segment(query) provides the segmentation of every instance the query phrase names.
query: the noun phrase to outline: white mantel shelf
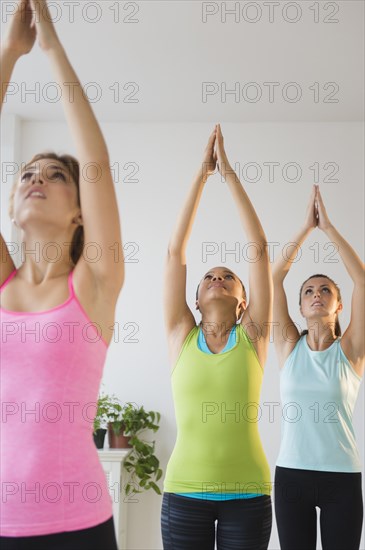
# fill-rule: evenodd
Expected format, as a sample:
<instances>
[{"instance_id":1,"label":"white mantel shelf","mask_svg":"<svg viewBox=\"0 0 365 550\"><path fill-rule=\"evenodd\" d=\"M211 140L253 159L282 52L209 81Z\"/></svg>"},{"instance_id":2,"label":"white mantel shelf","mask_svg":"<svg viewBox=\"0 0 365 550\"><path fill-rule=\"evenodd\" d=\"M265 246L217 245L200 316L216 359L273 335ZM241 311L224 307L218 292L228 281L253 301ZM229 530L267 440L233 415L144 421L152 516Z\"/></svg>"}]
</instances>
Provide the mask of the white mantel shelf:
<instances>
[{"instance_id":1,"label":"white mantel shelf","mask_svg":"<svg viewBox=\"0 0 365 550\"><path fill-rule=\"evenodd\" d=\"M119 449L98 449L98 454L107 479L109 490L112 500L112 505L114 522L117 541L119 550L125 550L127 541L127 511L125 495L123 491L124 487L123 472L123 463L131 451L131 448Z\"/></svg>"},{"instance_id":2,"label":"white mantel shelf","mask_svg":"<svg viewBox=\"0 0 365 550\"><path fill-rule=\"evenodd\" d=\"M114 449L115 448L111 449L107 448L107 449L97 449L100 459L112 461L124 461L124 460L130 452L132 450L127 448L123 449L118 448Z\"/></svg>"}]
</instances>

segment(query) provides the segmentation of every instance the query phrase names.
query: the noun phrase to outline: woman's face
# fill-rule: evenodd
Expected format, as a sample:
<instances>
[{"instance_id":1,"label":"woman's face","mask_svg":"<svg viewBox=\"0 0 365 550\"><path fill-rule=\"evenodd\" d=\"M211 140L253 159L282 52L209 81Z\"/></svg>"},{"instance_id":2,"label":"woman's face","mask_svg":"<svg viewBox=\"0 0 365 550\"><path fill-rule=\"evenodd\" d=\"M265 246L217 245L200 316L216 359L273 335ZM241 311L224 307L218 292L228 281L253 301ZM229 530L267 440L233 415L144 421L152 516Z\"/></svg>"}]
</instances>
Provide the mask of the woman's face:
<instances>
[{"instance_id":1,"label":"woman's face","mask_svg":"<svg viewBox=\"0 0 365 550\"><path fill-rule=\"evenodd\" d=\"M14 196L13 216L18 226L24 228L29 221L45 222L60 226L64 229L69 227L80 214L80 208L77 201L77 186L66 167L59 161L47 158L39 160L27 166L21 174Z\"/></svg>"},{"instance_id":2,"label":"woman's face","mask_svg":"<svg viewBox=\"0 0 365 550\"><path fill-rule=\"evenodd\" d=\"M334 284L326 278L322 277L316 277L308 280L304 285L301 294L301 303L300 310L304 318L309 319L317 317L327 317L334 316L342 309L342 305L338 300L338 295L337 290Z\"/></svg>"},{"instance_id":3,"label":"woman's face","mask_svg":"<svg viewBox=\"0 0 365 550\"><path fill-rule=\"evenodd\" d=\"M245 301L243 295L243 290L241 282L237 276L230 270L224 267L215 267L206 273L202 279L199 286L197 305L198 309L202 310L206 304L222 300L232 302L232 306L236 308L240 305L245 309Z\"/></svg>"}]
</instances>

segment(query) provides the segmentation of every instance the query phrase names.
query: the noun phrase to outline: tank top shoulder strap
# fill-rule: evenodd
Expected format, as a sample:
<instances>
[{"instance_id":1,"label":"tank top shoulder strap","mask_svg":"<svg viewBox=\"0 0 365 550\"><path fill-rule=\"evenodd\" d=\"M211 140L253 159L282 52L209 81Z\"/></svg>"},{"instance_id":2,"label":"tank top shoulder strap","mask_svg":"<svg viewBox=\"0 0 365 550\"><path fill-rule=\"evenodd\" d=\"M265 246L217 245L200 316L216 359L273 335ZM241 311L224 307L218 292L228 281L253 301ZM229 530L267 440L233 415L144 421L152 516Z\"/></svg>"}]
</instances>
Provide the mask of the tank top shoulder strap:
<instances>
[{"instance_id":1,"label":"tank top shoulder strap","mask_svg":"<svg viewBox=\"0 0 365 550\"><path fill-rule=\"evenodd\" d=\"M17 273L17 269L14 269L14 270L6 279L0 287L0 291L2 291L6 286L13 278L16 274Z\"/></svg>"},{"instance_id":2,"label":"tank top shoulder strap","mask_svg":"<svg viewBox=\"0 0 365 550\"><path fill-rule=\"evenodd\" d=\"M245 329L241 323L237 323L236 326L237 342L241 338L248 343L255 353L257 356L257 353L252 341L249 336ZM237 333L238 331L238 335Z\"/></svg>"},{"instance_id":3,"label":"tank top shoulder strap","mask_svg":"<svg viewBox=\"0 0 365 550\"><path fill-rule=\"evenodd\" d=\"M305 341L306 335L301 335L295 344L293 348L285 360L281 370L281 374L285 369L287 372L287 366L293 363L293 362L296 358L298 353L306 353L307 349L305 345Z\"/></svg>"}]
</instances>

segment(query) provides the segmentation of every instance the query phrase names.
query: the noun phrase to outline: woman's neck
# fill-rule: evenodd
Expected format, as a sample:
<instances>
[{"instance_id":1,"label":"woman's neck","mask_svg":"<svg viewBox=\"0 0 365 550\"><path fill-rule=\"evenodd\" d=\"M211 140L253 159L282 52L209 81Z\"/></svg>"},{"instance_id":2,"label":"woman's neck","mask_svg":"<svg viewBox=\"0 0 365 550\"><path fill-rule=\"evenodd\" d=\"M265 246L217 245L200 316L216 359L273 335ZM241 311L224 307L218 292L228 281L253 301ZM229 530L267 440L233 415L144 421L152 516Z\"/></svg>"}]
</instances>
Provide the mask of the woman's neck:
<instances>
[{"instance_id":1,"label":"woman's neck","mask_svg":"<svg viewBox=\"0 0 365 550\"><path fill-rule=\"evenodd\" d=\"M67 234L63 240L59 235L53 239L48 233L46 237L37 235L38 236L27 234L27 238L23 232L23 239L20 245L21 268L19 270L20 275L29 282L38 283L46 279L51 279L56 278L70 272L74 266L71 258L70 247L72 239Z\"/></svg>"},{"instance_id":2,"label":"woman's neck","mask_svg":"<svg viewBox=\"0 0 365 550\"><path fill-rule=\"evenodd\" d=\"M226 342L232 329L236 324L236 320L235 316L229 315L223 318L222 316L214 315L203 315L200 325L205 337L206 341L222 342Z\"/></svg>"},{"instance_id":3,"label":"woman's neck","mask_svg":"<svg viewBox=\"0 0 365 550\"><path fill-rule=\"evenodd\" d=\"M310 348L315 351L320 351L328 348L337 338L335 334L335 322L328 319L318 320L311 322L307 322L307 327L308 333L306 337L307 342Z\"/></svg>"}]
</instances>

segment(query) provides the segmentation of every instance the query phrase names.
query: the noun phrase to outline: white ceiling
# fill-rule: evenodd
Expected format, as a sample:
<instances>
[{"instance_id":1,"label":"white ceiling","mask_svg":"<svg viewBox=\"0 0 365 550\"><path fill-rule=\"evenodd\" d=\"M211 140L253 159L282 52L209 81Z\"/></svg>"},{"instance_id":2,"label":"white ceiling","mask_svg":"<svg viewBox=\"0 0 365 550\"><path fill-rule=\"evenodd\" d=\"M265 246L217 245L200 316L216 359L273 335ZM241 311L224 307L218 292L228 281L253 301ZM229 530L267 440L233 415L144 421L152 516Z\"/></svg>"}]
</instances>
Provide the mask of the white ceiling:
<instances>
[{"instance_id":1,"label":"white ceiling","mask_svg":"<svg viewBox=\"0 0 365 550\"><path fill-rule=\"evenodd\" d=\"M125 2L102 0L95 2L84 0L63 2L52 0L51 4L53 17L59 17L56 27L68 54L83 84L97 83L88 87L89 96L102 95L93 105L100 121L177 122L350 121L364 120L364 1L347 1L250 2L151 1ZM55 91L51 69L44 53L36 46L31 54L20 60L13 75L14 84L7 99L6 111L28 119L54 120L63 118L60 101L53 102ZM5 26L12 1L2 0L1 30ZM227 95L224 103L221 95L224 85L228 90L238 86L239 96ZM238 4L237 16L229 15L223 23L223 5L231 9ZM203 84L209 82L216 93L202 97ZM269 82L275 82L274 100L270 102ZM203 22L203 11L218 11ZM134 90L136 102L123 102ZM303 96L296 102L288 101L299 91ZM248 102L258 93L263 94L257 102ZM301 13L300 20L290 23L284 19L293 19ZM25 93L29 89L37 90L36 96ZM125 83L135 83L124 90ZM257 17L257 23L247 22ZM325 18L339 22L324 22ZM339 102L327 102L331 97ZM274 10L274 21L269 20Z\"/></svg>"}]
</instances>

